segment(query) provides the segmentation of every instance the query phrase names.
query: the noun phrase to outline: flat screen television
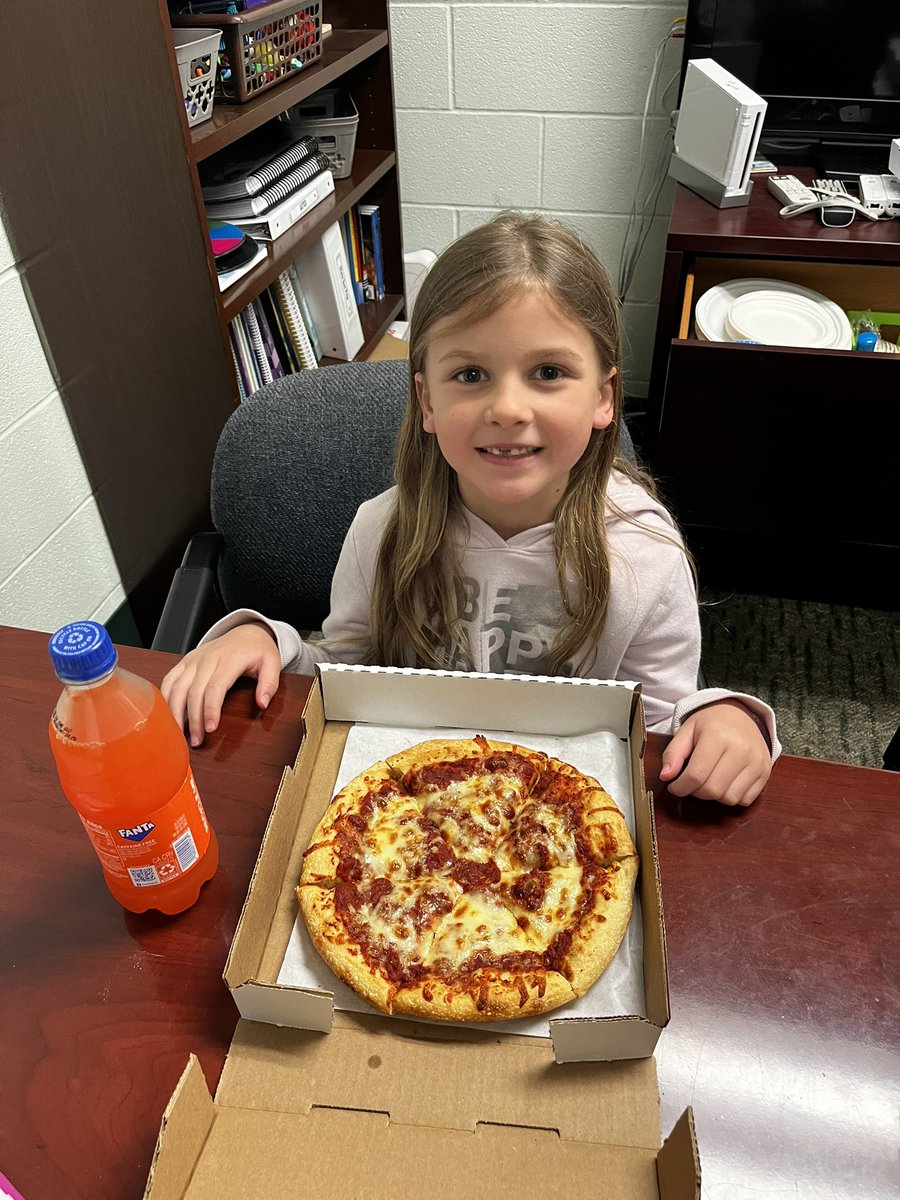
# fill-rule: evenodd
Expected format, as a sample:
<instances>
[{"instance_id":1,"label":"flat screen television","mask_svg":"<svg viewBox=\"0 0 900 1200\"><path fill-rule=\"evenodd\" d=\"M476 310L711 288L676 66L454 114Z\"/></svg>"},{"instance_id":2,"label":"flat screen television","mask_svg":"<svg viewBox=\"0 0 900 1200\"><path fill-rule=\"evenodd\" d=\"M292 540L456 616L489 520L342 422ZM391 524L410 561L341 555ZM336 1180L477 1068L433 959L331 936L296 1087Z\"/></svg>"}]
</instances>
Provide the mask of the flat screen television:
<instances>
[{"instance_id":1,"label":"flat screen television","mask_svg":"<svg viewBox=\"0 0 900 1200\"><path fill-rule=\"evenodd\" d=\"M779 165L814 163L824 174L847 178L866 172L887 173L890 139L900 136L900 0L751 0L689 0L685 28L684 65L689 59L710 57L768 102L759 149L761 155L772 158Z\"/></svg>"}]
</instances>

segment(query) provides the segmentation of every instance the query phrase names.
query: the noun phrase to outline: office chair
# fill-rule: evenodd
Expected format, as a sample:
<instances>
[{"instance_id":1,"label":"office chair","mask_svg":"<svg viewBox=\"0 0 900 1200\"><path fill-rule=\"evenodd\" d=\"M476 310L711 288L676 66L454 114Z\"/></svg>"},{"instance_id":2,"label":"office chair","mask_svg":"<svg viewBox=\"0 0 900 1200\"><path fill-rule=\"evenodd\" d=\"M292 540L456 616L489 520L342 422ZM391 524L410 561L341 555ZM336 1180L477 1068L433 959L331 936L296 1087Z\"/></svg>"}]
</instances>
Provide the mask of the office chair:
<instances>
[{"instance_id":1,"label":"office chair","mask_svg":"<svg viewBox=\"0 0 900 1200\"><path fill-rule=\"evenodd\" d=\"M193 537L174 579L152 644L153 649L185 654L218 618L239 607L250 607L302 630L318 630L330 608L331 581L344 537L360 503L391 486L395 438L406 406L409 363L404 360L347 363L291 375L262 387L232 413L223 429L214 456L211 485L211 513L216 530ZM634 445L623 421L619 445L623 457L635 462Z\"/></svg>"}]
</instances>

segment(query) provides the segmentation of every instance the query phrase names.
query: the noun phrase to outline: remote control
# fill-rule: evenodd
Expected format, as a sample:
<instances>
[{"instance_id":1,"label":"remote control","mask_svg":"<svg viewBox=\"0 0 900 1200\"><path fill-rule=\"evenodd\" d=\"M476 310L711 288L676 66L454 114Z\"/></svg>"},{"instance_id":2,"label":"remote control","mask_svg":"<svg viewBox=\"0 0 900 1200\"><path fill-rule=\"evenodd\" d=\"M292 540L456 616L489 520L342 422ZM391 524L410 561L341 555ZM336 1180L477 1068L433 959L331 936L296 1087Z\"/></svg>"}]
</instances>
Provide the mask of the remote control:
<instances>
[{"instance_id":1,"label":"remote control","mask_svg":"<svg viewBox=\"0 0 900 1200\"><path fill-rule=\"evenodd\" d=\"M893 217L900 216L900 179L892 175L879 175L861 174L859 180L860 201L863 205L879 214Z\"/></svg>"},{"instance_id":2,"label":"remote control","mask_svg":"<svg viewBox=\"0 0 900 1200\"><path fill-rule=\"evenodd\" d=\"M816 202L817 196L795 176L788 174L784 175L770 175L767 180L768 189L782 205L799 204L812 204Z\"/></svg>"}]
</instances>

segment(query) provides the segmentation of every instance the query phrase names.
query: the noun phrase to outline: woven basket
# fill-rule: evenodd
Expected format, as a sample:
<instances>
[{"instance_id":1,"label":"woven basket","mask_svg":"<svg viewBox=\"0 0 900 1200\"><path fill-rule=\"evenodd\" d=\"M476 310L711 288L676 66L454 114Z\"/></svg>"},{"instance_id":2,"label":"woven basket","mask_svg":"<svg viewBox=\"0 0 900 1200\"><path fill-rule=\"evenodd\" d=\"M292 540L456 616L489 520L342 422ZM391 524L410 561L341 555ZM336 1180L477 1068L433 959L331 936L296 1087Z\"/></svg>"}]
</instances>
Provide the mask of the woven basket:
<instances>
[{"instance_id":1,"label":"woven basket","mask_svg":"<svg viewBox=\"0 0 900 1200\"><path fill-rule=\"evenodd\" d=\"M209 27L212 17L216 25L222 27L222 38L219 52L216 94L222 101L243 103L292 76L319 58L321 51L321 0L307 0L306 4L292 0L274 0L270 2L238 14L217 13L171 15L171 25L181 28Z\"/></svg>"}]
</instances>

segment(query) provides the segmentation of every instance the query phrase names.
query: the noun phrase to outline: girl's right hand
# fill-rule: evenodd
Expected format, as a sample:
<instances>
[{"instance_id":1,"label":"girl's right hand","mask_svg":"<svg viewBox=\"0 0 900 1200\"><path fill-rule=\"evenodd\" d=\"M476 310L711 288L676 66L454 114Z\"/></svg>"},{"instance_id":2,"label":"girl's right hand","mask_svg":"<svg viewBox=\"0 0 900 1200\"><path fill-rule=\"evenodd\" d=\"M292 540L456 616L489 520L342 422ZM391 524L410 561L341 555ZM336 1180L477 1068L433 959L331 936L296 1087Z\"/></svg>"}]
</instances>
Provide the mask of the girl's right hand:
<instances>
[{"instance_id":1,"label":"girl's right hand","mask_svg":"<svg viewBox=\"0 0 900 1200\"><path fill-rule=\"evenodd\" d=\"M267 707L279 684L281 661L278 646L270 629L263 624L252 622L237 627L188 653L164 678L160 689L179 725L183 726L187 717L191 746L200 746L206 733L212 732L217 728L225 695L239 677L247 675L257 679L256 702L263 710Z\"/></svg>"}]
</instances>

